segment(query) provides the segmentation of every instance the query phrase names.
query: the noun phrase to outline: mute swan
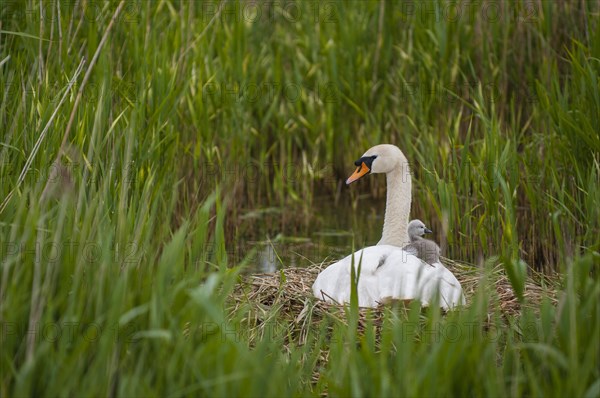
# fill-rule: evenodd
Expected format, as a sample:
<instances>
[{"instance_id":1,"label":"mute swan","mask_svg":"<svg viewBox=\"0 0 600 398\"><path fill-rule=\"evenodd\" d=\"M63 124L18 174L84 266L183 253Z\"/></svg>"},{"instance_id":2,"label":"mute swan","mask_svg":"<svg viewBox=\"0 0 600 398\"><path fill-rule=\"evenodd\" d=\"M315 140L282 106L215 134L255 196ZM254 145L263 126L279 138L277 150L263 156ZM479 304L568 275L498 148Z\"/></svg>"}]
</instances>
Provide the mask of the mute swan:
<instances>
[{"instance_id":1,"label":"mute swan","mask_svg":"<svg viewBox=\"0 0 600 398\"><path fill-rule=\"evenodd\" d=\"M386 207L382 237L376 246L371 246L358 251L331 265L319 273L312 287L314 296L322 300L341 304L350 302L351 282L351 268L353 263L357 273L360 265L360 273L357 286L359 307L375 307L379 304L393 300L406 300L419 299L423 306L437 305L446 310L465 303L462 293L461 285L451 272L438 262L430 266L401 248L410 243L407 230L411 201L411 190L412 182L407 160L399 148L393 145L384 144L372 147L359 159L355 162L357 169L345 182L349 184L370 173L386 173L387 189Z\"/></svg>"},{"instance_id":2,"label":"mute swan","mask_svg":"<svg viewBox=\"0 0 600 398\"><path fill-rule=\"evenodd\" d=\"M415 256L429 264L439 263L440 253L440 248L434 241L423 238L423 234L432 233L432 231L426 227L422 221L415 219L408 223L408 233L411 243L402 248L404 251Z\"/></svg>"}]
</instances>

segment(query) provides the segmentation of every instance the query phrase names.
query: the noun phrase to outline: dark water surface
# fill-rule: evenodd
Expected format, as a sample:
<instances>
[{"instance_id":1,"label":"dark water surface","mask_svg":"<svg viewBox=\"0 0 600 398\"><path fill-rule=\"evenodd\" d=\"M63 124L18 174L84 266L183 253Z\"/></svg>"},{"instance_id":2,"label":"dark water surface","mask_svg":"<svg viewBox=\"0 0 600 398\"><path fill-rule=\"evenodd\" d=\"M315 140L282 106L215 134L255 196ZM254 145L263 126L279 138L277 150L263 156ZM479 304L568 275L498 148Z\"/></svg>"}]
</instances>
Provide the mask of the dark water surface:
<instances>
[{"instance_id":1,"label":"dark water surface","mask_svg":"<svg viewBox=\"0 0 600 398\"><path fill-rule=\"evenodd\" d=\"M304 267L309 265L343 258L352 252L352 246L359 248L376 244L381 237L385 206L385 198L373 199L367 196L362 196L353 204L347 199L336 204L328 197L316 199L310 208L303 208L274 207L242 211L238 216L238 221L236 237L227 249L229 262L238 263L243 262L247 264L246 271L250 273L270 272L289 267Z\"/></svg>"}]
</instances>

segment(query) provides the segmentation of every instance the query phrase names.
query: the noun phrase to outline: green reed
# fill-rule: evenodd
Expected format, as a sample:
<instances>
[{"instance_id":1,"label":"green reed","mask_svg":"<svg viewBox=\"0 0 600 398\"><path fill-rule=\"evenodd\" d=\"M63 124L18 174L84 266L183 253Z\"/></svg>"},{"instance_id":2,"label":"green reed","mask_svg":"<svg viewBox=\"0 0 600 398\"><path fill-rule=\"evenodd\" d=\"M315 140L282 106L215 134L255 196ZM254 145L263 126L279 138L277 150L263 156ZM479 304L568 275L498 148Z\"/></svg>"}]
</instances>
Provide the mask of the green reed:
<instances>
[{"instance_id":1,"label":"green reed","mask_svg":"<svg viewBox=\"0 0 600 398\"><path fill-rule=\"evenodd\" d=\"M253 4L244 2L125 2L94 65L89 67L119 3L81 2L42 1L2 2L0 6L0 199L14 192L0 216L0 321L2 325L0 394L10 396L42 395L269 396L294 395L502 395L599 396L598 250L600 246L600 87L598 4L591 2L467 2L460 8L453 2L313 2ZM540 309L505 319L501 313L486 314L493 289L477 291L467 310L441 317L435 312L390 309L378 331L369 321L363 336L332 315L298 342L278 308L265 309L263 329L248 324L250 308L230 309L228 298L242 268L226 255L243 210L277 205L298 212L292 223L308 222L316 196L334 199L354 160L372 145L385 142L397 144L409 158L414 178L413 213L444 233L447 257L479 265L482 273L502 261L518 294L528 270L560 271L560 298L556 307L547 299ZM364 191L383 201L384 180L372 177ZM57 105L83 58L86 65L61 107ZM30 166L24 167L46 123L51 126ZM80 88L82 97L69 131L67 126ZM67 145L59 152L66 131Z\"/></svg>"}]
</instances>

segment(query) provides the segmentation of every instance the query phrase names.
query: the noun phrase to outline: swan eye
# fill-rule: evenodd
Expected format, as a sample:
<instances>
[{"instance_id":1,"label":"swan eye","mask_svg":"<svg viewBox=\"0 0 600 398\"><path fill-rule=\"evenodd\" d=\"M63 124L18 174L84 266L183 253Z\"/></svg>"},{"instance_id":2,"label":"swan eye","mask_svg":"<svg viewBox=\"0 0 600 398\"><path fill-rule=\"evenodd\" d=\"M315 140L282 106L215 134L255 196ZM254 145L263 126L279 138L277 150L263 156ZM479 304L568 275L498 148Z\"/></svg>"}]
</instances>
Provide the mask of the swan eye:
<instances>
[{"instance_id":1,"label":"swan eye","mask_svg":"<svg viewBox=\"0 0 600 398\"><path fill-rule=\"evenodd\" d=\"M370 170L372 167L372 163L377 157L377 155L373 155L375 156L364 156L355 161L354 164L357 167L362 165L364 162Z\"/></svg>"}]
</instances>

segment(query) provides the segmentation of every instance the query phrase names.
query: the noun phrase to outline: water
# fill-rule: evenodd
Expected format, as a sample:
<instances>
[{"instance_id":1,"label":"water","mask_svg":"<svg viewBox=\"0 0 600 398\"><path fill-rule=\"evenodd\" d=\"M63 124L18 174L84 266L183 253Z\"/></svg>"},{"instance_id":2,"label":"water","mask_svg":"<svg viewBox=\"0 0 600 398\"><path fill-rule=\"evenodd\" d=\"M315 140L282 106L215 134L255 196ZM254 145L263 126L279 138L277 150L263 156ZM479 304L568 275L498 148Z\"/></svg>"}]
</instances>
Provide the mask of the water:
<instances>
[{"instance_id":1,"label":"water","mask_svg":"<svg viewBox=\"0 0 600 398\"><path fill-rule=\"evenodd\" d=\"M356 249L376 244L381 237L385 204L384 198L374 200L369 197L361 197L353 206L349 199L334 205L333 200L329 198L316 199L313 206L305 211L289 208L270 208L246 210L239 216L236 228L239 232L234 240L235 244L228 248L229 259L237 263L243 260L247 265L247 271L253 273L271 272L290 267L305 267L315 263L340 259L351 253L353 242Z\"/></svg>"}]
</instances>

